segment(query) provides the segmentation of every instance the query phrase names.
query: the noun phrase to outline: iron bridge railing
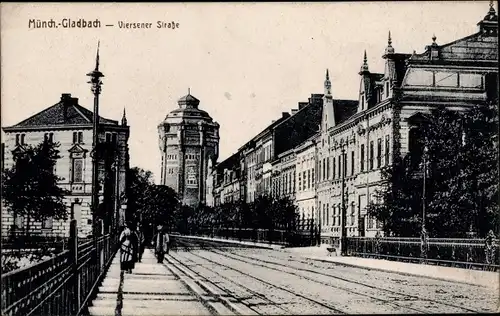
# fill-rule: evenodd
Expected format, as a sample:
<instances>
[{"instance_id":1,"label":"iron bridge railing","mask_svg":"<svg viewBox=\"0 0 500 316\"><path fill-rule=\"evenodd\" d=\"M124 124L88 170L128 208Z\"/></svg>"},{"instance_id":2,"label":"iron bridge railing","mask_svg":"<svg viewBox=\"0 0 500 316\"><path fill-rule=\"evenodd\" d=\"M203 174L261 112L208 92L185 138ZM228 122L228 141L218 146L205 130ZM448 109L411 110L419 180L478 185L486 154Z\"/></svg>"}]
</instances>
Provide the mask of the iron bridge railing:
<instances>
[{"instance_id":1,"label":"iron bridge railing","mask_svg":"<svg viewBox=\"0 0 500 316\"><path fill-rule=\"evenodd\" d=\"M117 236L109 234L81 243L76 236L76 221L72 220L70 228L69 248L49 259L28 267L12 271L1 276L1 316L66 315L81 315L85 314L93 296L96 292L98 286L109 266L117 250Z\"/></svg>"}]
</instances>

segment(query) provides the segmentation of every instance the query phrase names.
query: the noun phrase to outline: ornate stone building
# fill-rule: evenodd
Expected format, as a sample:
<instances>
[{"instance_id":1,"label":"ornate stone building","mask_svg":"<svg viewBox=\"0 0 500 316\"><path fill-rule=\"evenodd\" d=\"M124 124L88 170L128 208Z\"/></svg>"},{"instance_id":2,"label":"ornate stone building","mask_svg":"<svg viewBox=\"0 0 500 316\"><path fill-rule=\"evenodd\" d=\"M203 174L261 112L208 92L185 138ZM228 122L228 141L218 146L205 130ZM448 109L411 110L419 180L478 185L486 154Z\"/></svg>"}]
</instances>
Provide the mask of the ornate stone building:
<instances>
[{"instance_id":1,"label":"ornate stone building","mask_svg":"<svg viewBox=\"0 0 500 316\"><path fill-rule=\"evenodd\" d=\"M23 155L26 145L35 146L44 141L56 142L60 144L59 150L62 157L57 161L54 172L64 179L58 184L71 193L63 198L68 208L68 215L73 214L77 222L80 237L91 234L92 224L91 203L92 181L92 159L90 155L92 148L93 124L93 112L80 105L77 98L72 97L71 94L62 94L59 102L11 127L4 127L5 137L5 151L4 168L11 168L14 164L14 155ZM123 224L124 216L121 197L125 191L126 171L129 166L128 141L130 131L124 112L121 122L100 117L99 134L99 142L109 149L113 149L112 154L102 158L99 163L100 199L102 208L112 217L115 225ZM50 218L40 223L30 219L30 234L35 235L67 236L69 232L69 220L57 220ZM14 228L20 233L24 232L27 219L12 212L2 206L2 235L8 235Z\"/></svg>"},{"instance_id":2,"label":"ornate stone building","mask_svg":"<svg viewBox=\"0 0 500 316\"><path fill-rule=\"evenodd\" d=\"M171 187L178 193L183 204L196 206L200 203L206 203L206 182L208 174L208 169L217 161L219 150L219 124L214 121L207 112L199 109L200 101L190 94L178 100L179 107L168 114L163 122L158 125L159 139L159 146L161 153L161 184Z\"/></svg>"},{"instance_id":3,"label":"ornate stone building","mask_svg":"<svg viewBox=\"0 0 500 316\"><path fill-rule=\"evenodd\" d=\"M435 35L423 53L398 53L392 45L392 39L389 33L387 46L382 57L385 61L384 71L380 73L370 71L365 51L359 74L359 93L356 100L336 100L327 69L323 95L313 94L306 107L299 105L299 111L292 111L292 115L275 126L270 127L272 146L273 196L280 196L293 194L302 216L313 217L319 229L323 242L333 242L343 235L372 237L382 230L382 224L367 215L366 206L376 200L376 193L383 183L380 169L393 163L394 158L419 149L411 147L416 137L412 132L414 125L419 123L418 118L435 106L442 105L452 109L464 109L471 106L498 99L498 17L492 5L487 14L478 24L478 32L444 45L438 45ZM241 177L250 187L260 182L260 173L253 171L254 166L254 152L250 150L240 151L241 156L246 160L245 167L251 169ZM306 119L298 115L306 109L315 109L320 109ZM289 180L290 172L296 173L294 187ZM295 168L289 167L290 161L295 161ZM219 164L223 168L233 168L225 164ZM343 220L345 224L345 232L341 230Z\"/></svg>"},{"instance_id":4,"label":"ornate stone building","mask_svg":"<svg viewBox=\"0 0 500 316\"><path fill-rule=\"evenodd\" d=\"M333 122L328 120L332 114L323 113L323 126L318 144L318 168L319 172L318 197L318 218L322 221L321 230L324 241L341 236L342 210L344 215L347 236L373 236L382 229L382 224L366 215L366 206L375 200L375 193L382 183L380 168L391 164L396 155L403 155L418 148L412 148L413 138L418 137L412 134L412 125L422 113L428 113L431 108L440 105L453 109L462 109L494 99L498 94L498 18L492 6L487 15L478 24L479 32L443 45L438 45L435 36L422 54L397 53L393 47L390 32L387 47L382 57L386 60L384 73L374 73L369 70L366 53L360 71L360 84L358 104L345 119ZM325 102L330 103L327 99L330 85L327 78L325 82ZM333 111L338 111L338 107L332 106Z\"/></svg>"}]
</instances>

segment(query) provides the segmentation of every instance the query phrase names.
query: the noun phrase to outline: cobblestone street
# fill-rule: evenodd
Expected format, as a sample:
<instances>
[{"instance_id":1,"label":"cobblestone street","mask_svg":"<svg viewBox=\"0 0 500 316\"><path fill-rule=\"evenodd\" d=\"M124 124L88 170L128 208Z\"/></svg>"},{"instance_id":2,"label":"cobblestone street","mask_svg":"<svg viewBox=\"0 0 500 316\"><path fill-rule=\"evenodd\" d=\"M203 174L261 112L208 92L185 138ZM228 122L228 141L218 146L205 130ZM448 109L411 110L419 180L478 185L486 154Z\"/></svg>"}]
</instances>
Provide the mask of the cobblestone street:
<instances>
[{"instance_id":1,"label":"cobblestone street","mask_svg":"<svg viewBox=\"0 0 500 316\"><path fill-rule=\"evenodd\" d=\"M157 263L151 250L147 249L142 262L138 263L132 274L120 275L119 262L115 259L90 309L90 315L186 315L191 314L214 315L331 314L371 314L375 313L396 314L421 313L463 313L494 312L497 307L497 297L491 288L429 278L341 265L330 262L318 261L275 249L248 248L244 245L221 245L205 240L183 241L167 256L163 264Z\"/></svg>"},{"instance_id":2,"label":"cobblestone street","mask_svg":"<svg viewBox=\"0 0 500 316\"><path fill-rule=\"evenodd\" d=\"M206 282L214 285L222 291L232 295L236 300L259 314L281 314L392 313L458 313L491 312L496 311L497 297L491 289L458 283L352 267L347 267L326 262L320 262L294 256L288 253L264 249L221 248L201 249L191 246L181 247L167 258L169 262L181 264Z\"/></svg>"}]
</instances>

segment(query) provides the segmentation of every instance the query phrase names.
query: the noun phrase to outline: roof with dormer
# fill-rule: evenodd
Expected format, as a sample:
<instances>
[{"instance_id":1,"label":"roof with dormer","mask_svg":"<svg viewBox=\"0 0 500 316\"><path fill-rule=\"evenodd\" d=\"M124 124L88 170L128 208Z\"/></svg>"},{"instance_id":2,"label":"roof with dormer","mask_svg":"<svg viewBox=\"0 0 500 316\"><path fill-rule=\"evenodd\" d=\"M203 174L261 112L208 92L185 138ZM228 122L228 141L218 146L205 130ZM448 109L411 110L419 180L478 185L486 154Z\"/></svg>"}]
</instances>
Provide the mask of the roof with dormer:
<instances>
[{"instance_id":1,"label":"roof with dormer","mask_svg":"<svg viewBox=\"0 0 500 316\"><path fill-rule=\"evenodd\" d=\"M71 94L62 94L61 99L59 102L51 106L12 126L4 128L4 132L13 129L28 129L50 127L61 126L92 126L93 122L93 112L78 104L78 98L71 97ZM118 125L117 121L99 117L100 119L99 124Z\"/></svg>"},{"instance_id":2,"label":"roof with dormer","mask_svg":"<svg viewBox=\"0 0 500 316\"><path fill-rule=\"evenodd\" d=\"M435 34L432 38L433 42L425 48L424 52L420 54L413 53L408 61L411 64L426 64L430 63L437 64L441 63L446 64L493 64L498 63L498 17L492 5L487 14L478 24L479 28L478 32L443 45L437 44Z\"/></svg>"}]
</instances>

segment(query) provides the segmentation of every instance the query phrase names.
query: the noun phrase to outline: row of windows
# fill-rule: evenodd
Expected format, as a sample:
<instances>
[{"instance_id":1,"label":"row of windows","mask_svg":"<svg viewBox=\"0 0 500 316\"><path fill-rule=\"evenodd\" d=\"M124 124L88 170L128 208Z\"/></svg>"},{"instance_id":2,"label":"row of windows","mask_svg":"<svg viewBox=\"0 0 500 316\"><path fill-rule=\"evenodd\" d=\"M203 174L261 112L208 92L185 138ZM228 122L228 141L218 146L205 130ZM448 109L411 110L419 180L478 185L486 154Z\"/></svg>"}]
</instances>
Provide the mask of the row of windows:
<instances>
[{"instance_id":1,"label":"row of windows","mask_svg":"<svg viewBox=\"0 0 500 316\"><path fill-rule=\"evenodd\" d=\"M259 148L259 149L254 151L248 155L247 160L247 164L256 164L270 160L272 156L272 148L269 144L263 148Z\"/></svg>"},{"instance_id":2,"label":"row of windows","mask_svg":"<svg viewBox=\"0 0 500 316\"><path fill-rule=\"evenodd\" d=\"M305 171L299 172L298 177L298 191L303 191L311 189L314 189L315 185L315 172L314 174L315 169L313 168Z\"/></svg>"},{"instance_id":3,"label":"row of windows","mask_svg":"<svg viewBox=\"0 0 500 316\"><path fill-rule=\"evenodd\" d=\"M199 159L200 154L186 154L185 157L186 160L195 160ZM170 154L168 155L167 156L167 160L176 160L178 159L178 155L176 154Z\"/></svg>"},{"instance_id":4,"label":"row of windows","mask_svg":"<svg viewBox=\"0 0 500 316\"><path fill-rule=\"evenodd\" d=\"M323 204L322 213L322 219L323 225L328 226L330 225L335 226L341 226L341 204L336 207L332 205L332 213L330 217L330 210L328 202L327 204ZM356 207L353 201L349 208L348 206L346 217L346 225L351 226L356 226ZM370 226L371 221L368 221L368 228L374 228L374 225ZM373 221L373 217L371 220Z\"/></svg>"},{"instance_id":5,"label":"row of windows","mask_svg":"<svg viewBox=\"0 0 500 316\"><path fill-rule=\"evenodd\" d=\"M83 142L83 132L73 132L72 135L72 144L82 144ZM26 143L25 135L24 133L22 134L16 134L15 138L16 140L16 146L21 145L25 145ZM117 134L115 133L107 133L105 134L106 142L110 142L115 143L117 142ZM45 133L44 136L44 141L54 142L54 134L52 133Z\"/></svg>"},{"instance_id":6,"label":"row of windows","mask_svg":"<svg viewBox=\"0 0 500 316\"><path fill-rule=\"evenodd\" d=\"M14 222L14 224L17 228L18 229L23 229L25 225L26 218L24 216L16 215ZM43 220L41 224L42 224L41 228L44 229L52 229L53 227L53 219L54 218L50 217L44 220Z\"/></svg>"},{"instance_id":7,"label":"row of windows","mask_svg":"<svg viewBox=\"0 0 500 316\"><path fill-rule=\"evenodd\" d=\"M481 74L468 73L448 72L437 71L417 69L411 69L406 80L406 84L417 86L428 86L458 88L483 88L483 75Z\"/></svg>"},{"instance_id":8,"label":"row of windows","mask_svg":"<svg viewBox=\"0 0 500 316\"><path fill-rule=\"evenodd\" d=\"M324 158L318 163L319 171L319 175L322 181L329 179L333 179L342 177L342 174L346 176L349 175L354 175L355 171L355 151L351 151L350 154L345 153L343 158L341 154L337 157L330 157ZM365 144L361 144L360 149L360 170L362 173L365 169L372 170L375 168L380 168L383 163L386 167L390 162L390 136L386 134L384 146L382 143L383 141L382 137L377 139L377 155L375 156L375 142L370 140L368 157L366 157ZM350 174L348 174L348 154L350 157ZM366 166L366 158L368 158L368 166ZM383 151L384 155L381 155ZM330 164L332 168L330 170ZM344 166L343 171L342 166Z\"/></svg>"},{"instance_id":9,"label":"row of windows","mask_svg":"<svg viewBox=\"0 0 500 316\"><path fill-rule=\"evenodd\" d=\"M381 102L384 96L384 90L385 92L385 98L388 98L389 96L390 91L389 88L389 83L387 80L385 83L385 89L381 89L384 87L382 86L374 91L375 99L376 97L375 103ZM365 103L365 98L364 91L363 94L361 96L361 109L362 111L366 109L367 107Z\"/></svg>"},{"instance_id":10,"label":"row of windows","mask_svg":"<svg viewBox=\"0 0 500 316\"><path fill-rule=\"evenodd\" d=\"M291 172L282 173L280 177L275 179L273 179L272 196L280 196L290 194L294 192L295 192L296 186L296 180L295 182L296 173L294 170L293 173Z\"/></svg>"},{"instance_id":11,"label":"row of windows","mask_svg":"<svg viewBox=\"0 0 500 316\"><path fill-rule=\"evenodd\" d=\"M72 211L71 212L74 216L74 220L75 218L79 227L81 224L82 211L81 210L81 204L77 203L73 203L71 207L72 207ZM16 215L15 216L14 225L19 229L23 229L25 225L26 218L24 216ZM44 229L52 229L54 221L53 217L48 217L50 218L47 218L41 222L41 228ZM87 224L90 224L92 220L88 220Z\"/></svg>"}]
</instances>

